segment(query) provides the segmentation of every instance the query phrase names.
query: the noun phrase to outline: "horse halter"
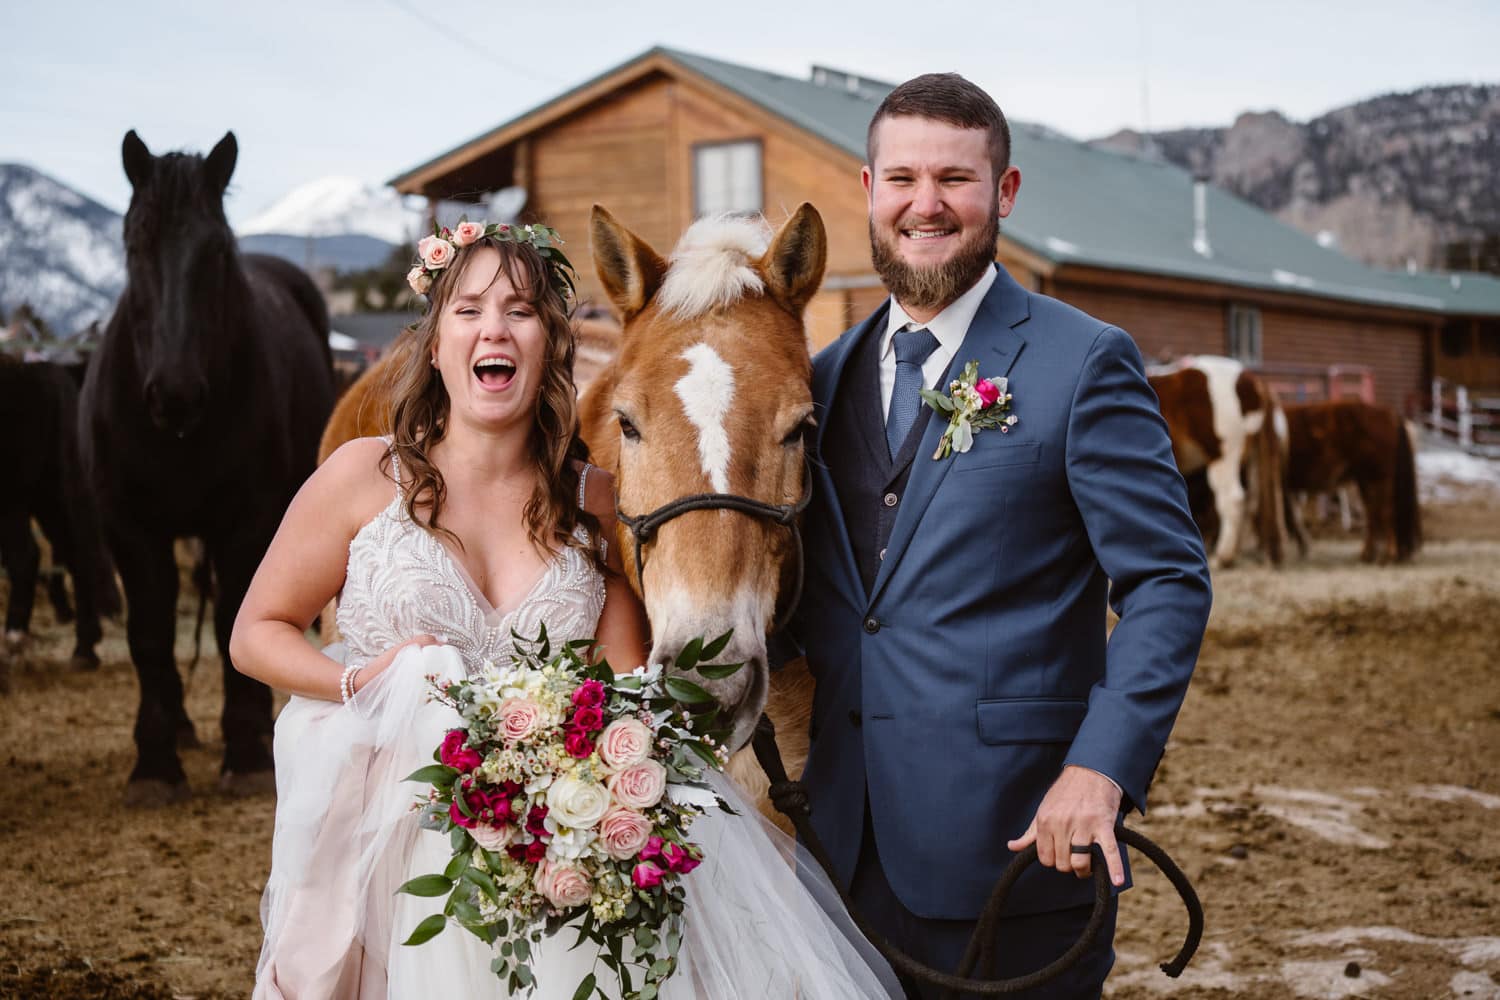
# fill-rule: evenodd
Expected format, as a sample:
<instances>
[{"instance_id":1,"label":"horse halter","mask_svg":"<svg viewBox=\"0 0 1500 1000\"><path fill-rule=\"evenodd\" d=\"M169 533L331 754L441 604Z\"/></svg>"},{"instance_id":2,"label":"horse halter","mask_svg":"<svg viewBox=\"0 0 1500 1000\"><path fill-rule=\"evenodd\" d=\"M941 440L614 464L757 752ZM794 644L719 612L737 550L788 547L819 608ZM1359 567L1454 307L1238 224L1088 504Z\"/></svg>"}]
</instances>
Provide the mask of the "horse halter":
<instances>
[{"instance_id":1,"label":"horse halter","mask_svg":"<svg viewBox=\"0 0 1500 1000\"><path fill-rule=\"evenodd\" d=\"M653 540L661 526L686 512L698 510L732 510L789 527L794 544L796 557L796 574L791 600L774 623L773 630L779 630L785 627L800 601L804 578L804 548L797 519L811 501L811 469L804 462L804 490L799 500L789 504L772 504L736 494L722 493L700 493L677 498L644 515L632 516L623 512L616 501L616 519L628 528L634 540L635 565L640 593L644 600L644 546Z\"/></svg>"}]
</instances>

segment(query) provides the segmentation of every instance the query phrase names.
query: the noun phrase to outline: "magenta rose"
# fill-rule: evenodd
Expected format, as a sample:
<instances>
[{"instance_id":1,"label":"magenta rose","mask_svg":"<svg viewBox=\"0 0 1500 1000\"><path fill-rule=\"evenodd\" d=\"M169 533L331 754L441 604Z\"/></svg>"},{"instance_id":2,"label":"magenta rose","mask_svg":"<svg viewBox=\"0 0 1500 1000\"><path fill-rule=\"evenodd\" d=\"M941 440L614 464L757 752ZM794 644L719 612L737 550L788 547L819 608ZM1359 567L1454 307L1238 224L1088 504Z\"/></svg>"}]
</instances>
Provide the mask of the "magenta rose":
<instances>
[{"instance_id":1,"label":"magenta rose","mask_svg":"<svg viewBox=\"0 0 1500 1000\"><path fill-rule=\"evenodd\" d=\"M501 729L503 737L507 743L514 743L530 737L538 728L541 718L541 710L533 701L523 698L508 698L501 704L498 711L501 721Z\"/></svg>"},{"instance_id":2,"label":"magenta rose","mask_svg":"<svg viewBox=\"0 0 1500 1000\"><path fill-rule=\"evenodd\" d=\"M975 393L981 398L982 404L981 408L987 408L995 403L1000 395L998 387L987 379L979 379L974 386Z\"/></svg>"},{"instance_id":3,"label":"magenta rose","mask_svg":"<svg viewBox=\"0 0 1500 1000\"><path fill-rule=\"evenodd\" d=\"M462 730L456 729L447 733L441 746L439 754L441 763L465 773L470 772L482 763L482 758L476 751L465 746L466 733Z\"/></svg>"},{"instance_id":4,"label":"magenta rose","mask_svg":"<svg viewBox=\"0 0 1500 1000\"><path fill-rule=\"evenodd\" d=\"M624 768L643 762L650 754L652 735L650 731L639 719L628 717L613 721L601 735L599 745L601 758L612 768Z\"/></svg>"},{"instance_id":5,"label":"magenta rose","mask_svg":"<svg viewBox=\"0 0 1500 1000\"><path fill-rule=\"evenodd\" d=\"M622 770L608 779L607 784L615 798L620 804L633 809L644 810L659 802L664 791L666 782L665 768L657 761L647 760Z\"/></svg>"},{"instance_id":6,"label":"magenta rose","mask_svg":"<svg viewBox=\"0 0 1500 1000\"><path fill-rule=\"evenodd\" d=\"M466 829L472 829L476 826L478 821L474 817L465 815L456 800L450 803L450 818L457 825Z\"/></svg>"},{"instance_id":7,"label":"magenta rose","mask_svg":"<svg viewBox=\"0 0 1500 1000\"><path fill-rule=\"evenodd\" d=\"M572 864L543 859L538 867L535 881L537 890L558 909L565 909L588 903L592 893L592 885L587 873Z\"/></svg>"},{"instance_id":8,"label":"magenta rose","mask_svg":"<svg viewBox=\"0 0 1500 1000\"><path fill-rule=\"evenodd\" d=\"M605 699L604 685L599 680L589 680L582 683L572 694L572 703L578 707L601 707Z\"/></svg>"},{"instance_id":9,"label":"magenta rose","mask_svg":"<svg viewBox=\"0 0 1500 1000\"><path fill-rule=\"evenodd\" d=\"M580 730L574 729L567 732L565 739L565 750L572 757L576 759L585 759L594 751L594 745L586 733Z\"/></svg>"},{"instance_id":10,"label":"magenta rose","mask_svg":"<svg viewBox=\"0 0 1500 1000\"><path fill-rule=\"evenodd\" d=\"M662 859L666 861L668 869L673 872L684 874L689 873L701 863L700 859L694 856L690 850L679 844L669 843L661 851Z\"/></svg>"},{"instance_id":11,"label":"magenta rose","mask_svg":"<svg viewBox=\"0 0 1500 1000\"><path fill-rule=\"evenodd\" d=\"M549 812L548 806L534 806L527 815L525 826L527 832L538 838L549 836L545 827L545 820Z\"/></svg>"},{"instance_id":12,"label":"magenta rose","mask_svg":"<svg viewBox=\"0 0 1500 1000\"><path fill-rule=\"evenodd\" d=\"M617 860L624 860L637 856L647 842L652 828L651 822L638 812L616 806L608 811L600 821L598 832L599 841L608 855Z\"/></svg>"},{"instance_id":13,"label":"magenta rose","mask_svg":"<svg viewBox=\"0 0 1500 1000\"><path fill-rule=\"evenodd\" d=\"M573 715L572 726L587 733L596 732L603 728L603 714L600 708L596 706L585 706L577 709Z\"/></svg>"},{"instance_id":14,"label":"magenta rose","mask_svg":"<svg viewBox=\"0 0 1500 1000\"><path fill-rule=\"evenodd\" d=\"M658 859L662 857L662 850L664 843L663 838L659 836L650 836L638 855L641 860L646 861Z\"/></svg>"},{"instance_id":15,"label":"magenta rose","mask_svg":"<svg viewBox=\"0 0 1500 1000\"><path fill-rule=\"evenodd\" d=\"M644 890L655 889L660 885L664 874L661 868L649 862L644 862L635 866L632 873L632 881L636 888Z\"/></svg>"}]
</instances>

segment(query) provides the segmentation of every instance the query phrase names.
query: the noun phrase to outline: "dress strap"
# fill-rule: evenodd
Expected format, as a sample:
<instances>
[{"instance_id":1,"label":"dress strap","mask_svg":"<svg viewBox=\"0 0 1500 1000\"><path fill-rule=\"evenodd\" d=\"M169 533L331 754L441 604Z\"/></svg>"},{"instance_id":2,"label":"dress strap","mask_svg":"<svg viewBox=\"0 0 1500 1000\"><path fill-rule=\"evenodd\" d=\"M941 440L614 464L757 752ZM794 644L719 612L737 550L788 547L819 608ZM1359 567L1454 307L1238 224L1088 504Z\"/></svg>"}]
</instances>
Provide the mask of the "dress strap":
<instances>
[{"instance_id":1,"label":"dress strap","mask_svg":"<svg viewBox=\"0 0 1500 1000\"><path fill-rule=\"evenodd\" d=\"M577 500L578 506L580 510L586 509L586 486L588 475L593 466L589 463L585 462L580 472L579 477Z\"/></svg>"},{"instance_id":2,"label":"dress strap","mask_svg":"<svg viewBox=\"0 0 1500 1000\"><path fill-rule=\"evenodd\" d=\"M387 447L391 463L392 477L395 483L397 500L404 499L404 494L401 483L401 469L399 457L395 448L393 436L386 435L379 438Z\"/></svg>"}]
</instances>

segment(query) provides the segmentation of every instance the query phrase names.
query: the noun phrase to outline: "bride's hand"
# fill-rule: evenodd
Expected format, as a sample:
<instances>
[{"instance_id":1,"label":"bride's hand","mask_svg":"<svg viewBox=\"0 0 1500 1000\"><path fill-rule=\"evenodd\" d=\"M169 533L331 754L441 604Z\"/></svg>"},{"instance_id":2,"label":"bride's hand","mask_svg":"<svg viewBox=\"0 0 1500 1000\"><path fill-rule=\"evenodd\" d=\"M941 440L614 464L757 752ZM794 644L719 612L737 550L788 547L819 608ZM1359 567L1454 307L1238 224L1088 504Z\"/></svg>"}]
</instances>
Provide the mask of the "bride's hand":
<instances>
[{"instance_id":1,"label":"bride's hand","mask_svg":"<svg viewBox=\"0 0 1500 1000\"><path fill-rule=\"evenodd\" d=\"M415 646L421 647L445 644L444 640L429 634L422 634L390 648L380 655L367 663L355 676L354 690L357 692L386 670L404 649Z\"/></svg>"}]
</instances>

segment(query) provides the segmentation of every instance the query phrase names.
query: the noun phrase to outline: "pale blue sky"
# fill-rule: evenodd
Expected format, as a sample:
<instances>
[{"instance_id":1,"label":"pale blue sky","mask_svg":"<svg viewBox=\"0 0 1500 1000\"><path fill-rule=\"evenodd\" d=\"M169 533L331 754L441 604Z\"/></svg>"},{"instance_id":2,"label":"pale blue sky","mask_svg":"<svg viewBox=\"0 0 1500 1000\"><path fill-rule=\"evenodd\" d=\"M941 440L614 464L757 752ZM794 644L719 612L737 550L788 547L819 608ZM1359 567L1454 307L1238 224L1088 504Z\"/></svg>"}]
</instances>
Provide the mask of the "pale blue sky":
<instances>
[{"instance_id":1,"label":"pale blue sky","mask_svg":"<svg viewBox=\"0 0 1500 1000\"><path fill-rule=\"evenodd\" d=\"M789 0L725 3L708 0L556 0L519 4L479 0L251 0L247 2L131 0L84 3L0 0L0 161L26 162L121 210L130 196L119 162L119 139L133 126L155 151L208 148L231 127L242 151L228 204L231 221L246 220L301 182L329 174L350 174L379 183L658 43L801 77L814 62L896 81L929 70L958 70L987 88L1013 118L1041 122L1083 139L1142 124L1142 80L1146 81L1152 127L1227 123L1241 110L1275 108L1299 121L1365 97L1435 82L1500 82L1500 0L1239 0L967 0L944 4L877 0L861 5Z\"/></svg>"}]
</instances>

